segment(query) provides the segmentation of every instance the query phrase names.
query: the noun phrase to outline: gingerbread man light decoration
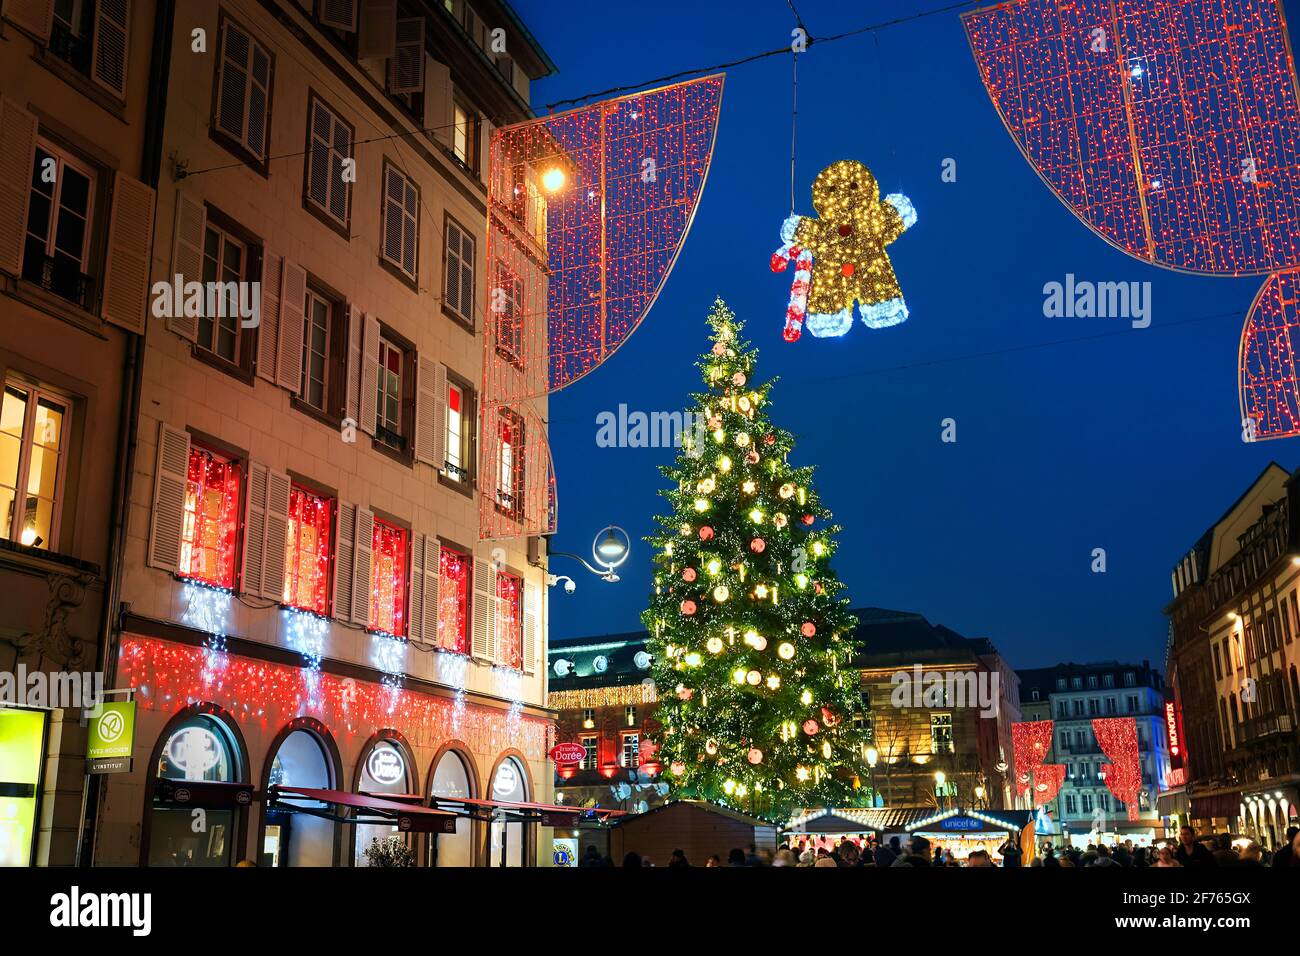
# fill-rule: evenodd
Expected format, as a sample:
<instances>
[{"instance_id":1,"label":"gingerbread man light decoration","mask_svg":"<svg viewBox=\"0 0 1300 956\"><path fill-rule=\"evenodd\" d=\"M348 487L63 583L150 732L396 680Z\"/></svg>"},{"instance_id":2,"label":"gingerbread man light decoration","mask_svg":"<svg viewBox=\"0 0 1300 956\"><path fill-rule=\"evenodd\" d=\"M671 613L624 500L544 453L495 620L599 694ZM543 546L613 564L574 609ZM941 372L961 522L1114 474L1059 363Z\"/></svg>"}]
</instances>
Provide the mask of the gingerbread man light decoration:
<instances>
[{"instance_id":1,"label":"gingerbread man light decoration","mask_svg":"<svg viewBox=\"0 0 1300 956\"><path fill-rule=\"evenodd\" d=\"M890 194L881 201L877 182L867 167L857 161L841 160L822 170L813 184L813 204L818 217L791 215L782 226L783 246L772 256L772 270L781 272L791 260L797 264L784 335L787 341L797 341L803 323L815 337L841 337L852 325L854 303L868 328L882 328L905 322L909 313L885 247L916 222L917 215L911 201L903 194Z\"/></svg>"}]
</instances>

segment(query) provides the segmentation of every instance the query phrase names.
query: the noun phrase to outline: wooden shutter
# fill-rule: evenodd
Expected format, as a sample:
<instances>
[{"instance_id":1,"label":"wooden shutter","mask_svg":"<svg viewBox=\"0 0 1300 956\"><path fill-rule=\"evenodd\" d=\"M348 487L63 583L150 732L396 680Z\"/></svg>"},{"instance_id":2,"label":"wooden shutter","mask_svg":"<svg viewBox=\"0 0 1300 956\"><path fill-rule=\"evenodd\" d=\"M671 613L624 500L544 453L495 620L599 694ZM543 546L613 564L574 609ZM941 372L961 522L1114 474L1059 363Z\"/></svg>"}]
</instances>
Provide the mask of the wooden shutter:
<instances>
[{"instance_id":1,"label":"wooden shutter","mask_svg":"<svg viewBox=\"0 0 1300 956\"><path fill-rule=\"evenodd\" d=\"M368 509L356 506L356 530L353 543L354 552L353 557L352 622L368 628L373 617L372 586L371 572L374 525L374 514Z\"/></svg>"},{"instance_id":2,"label":"wooden shutter","mask_svg":"<svg viewBox=\"0 0 1300 956\"><path fill-rule=\"evenodd\" d=\"M411 640L422 640L424 628L424 605L425 579L424 570L425 544L426 536L412 534L410 554L410 574L408 594L408 608L406 637Z\"/></svg>"},{"instance_id":3,"label":"wooden shutter","mask_svg":"<svg viewBox=\"0 0 1300 956\"><path fill-rule=\"evenodd\" d=\"M9 98L0 98L0 270L16 276L21 274L25 241L30 185L32 181L38 125L36 117ZM30 12L23 8L39 6L33 3L16 5L6 2L6 15L15 17L20 10L25 15ZM10 6L17 6L18 10L11 12ZM52 0L48 5L52 12Z\"/></svg>"},{"instance_id":4,"label":"wooden shutter","mask_svg":"<svg viewBox=\"0 0 1300 956\"><path fill-rule=\"evenodd\" d=\"M286 258L282 260L279 327L277 331L277 340L276 383L296 395L301 388L302 358L305 318L306 272L302 267Z\"/></svg>"},{"instance_id":5,"label":"wooden shutter","mask_svg":"<svg viewBox=\"0 0 1300 956\"><path fill-rule=\"evenodd\" d=\"M332 607L333 615L337 620L351 622L352 601L354 586L354 551L356 508L354 504L340 500L338 504L335 530L334 581Z\"/></svg>"},{"instance_id":6,"label":"wooden shutter","mask_svg":"<svg viewBox=\"0 0 1300 956\"><path fill-rule=\"evenodd\" d=\"M354 424L359 425L360 419L360 390L362 357L362 341L364 329L363 313L356 305L350 305L348 309L348 346L346 368L346 376L345 417L350 418Z\"/></svg>"},{"instance_id":7,"label":"wooden shutter","mask_svg":"<svg viewBox=\"0 0 1300 956\"><path fill-rule=\"evenodd\" d=\"M160 420L159 427L147 564L175 574L179 569L181 544L190 450L190 438L187 432L173 428Z\"/></svg>"},{"instance_id":8,"label":"wooden shutter","mask_svg":"<svg viewBox=\"0 0 1300 956\"><path fill-rule=\"evenodd\" d=\"M180 282L179 294L172 303L171 315L166 318L166 328L193 342L197 339L198 317L185 314L183 289L184 283L189 281L202 282L204 246L206 225L206 207L204 203L179 191L176 196L171 276L166 277L169 283Z\"/></svg>"},{"instance_id":9,"label":"wooden shutter","mask_svg":"<svg viewBox=\"0 0 1300 956\"><path fill-rule=\"evenodd\" d=\"M283 258L263 249L261 284L261 322L257 332L257 354L256 371L258 376L274 384L276 380L278 341L280 321L280 299Z\"/></svg>"},{"instance_id":10,"label":"wooden shutter","mask_svg":"<svg viewBox=\"0 0 1300 956\"><path fill-rule=\"evenodd\" d=\"M265 158L269 133L269 116L272 60L268 51L255 41L250 41L247 121L243 138L244 143L255 157L260 160Z\"/></svg>"},{"instance_id":11,"label":"wooden shutter","mask_svg":"<svg viewBox=\"0 0 1300 956\"><path fill-rule=\"evenodd\" d=\"M118 171L114 183L111 218L108 235L108 251L105 268L101 314L105 320L132 332L143 334L147 309L155 192L152 188Z\"/></svg>"},{"instance_id":12,"label":"wooden shutter","mask_svg":"<svg viewBox=\"0 0 1300 956\"><path fill-rule=\"evenodd\" d=\"M434 446L433 459L436 467L442 469L446 463L448 432L447 424L449 399L449 386L446 366L439 363L436 369L434 431ZM462 389L461 427L463 436L474 425L469 413L469 398L467 390ZM461 466L465 471L467 476L471 469L467 454L461 462Z\"/></svg>"},{"instance_id":13,"label":"wooden shutter","mask_svg":"<svg viewBox=\"0 0 1300 956\"><path fill-rule=\"evenodd\" d=\"M447 386L445 366L426 356L418 356L414 453L415 459L440 470L445 463L446 433L446 419L445 415ZM439 395L443 400L439 406Z\"/></svg>"},{"instance_id":14,"label":"wooden shutter","mask_svg":"<svg viewBox=\"0 0 1300 956\"><path fill-rule=\"evenodd\" d=\"M377 429L377 400L380 327L378 320L368 313L364 315L362 351L360 369L359 425L362 430L373 436Z\"/></svg>"},{"instance_id":15,"label":"wooden shutter","mask_svg":"<svg viewBox=\"0 0 1300 956\"><path fill-rule=\"evenodd\" d=\"M49 41L52 25L54 0L2 0L3 17L44 42ZM24 186L29 181L23 180Z\"/></svg>"},{"instance_id":16,"label":"wooden shutter","mask_svg":"<svg viewBox=\"0 0 1300 956\"><path fill-rule=\"evenodd\" d=\"M288 474L269 470L267 477L264 575L262 596L277 601L283 601L288 546L289 510L291 483Z\"/></svg>"},{"instance_id":17,"label":"wooden shutter","mask_svg":"<svg viewBox=\"0 0 1300 956\"><path fill-rule=\"evenodd\" d=\"M539 590L538 586L530 582L525 582L523 600L523 642L522 655L524 672L531 675L536 669L538 660L540 611Z\"/></svg>"},{"instance_id":18,"label":"wooden shutter","mask_svg":"<svg viewBox=\"0 0 1300 956\"><path fill-rule=\"evenodd\" d=\"M245 497L244 521L240 581L240 589L243 594L262 595L266 581L265 566L266 540L266 513L268 474L269 470L266 465L258 462L249 462L247 487Z\"/></svg>"},{"instance_id":19,"label":"wooden shutter","mask_svg":"<svg viewBox=\"0 0 1300 956\"><path fill-rule=\"evenodd\" d=\"M92 79L117 97L126 99L126 82L130 29L130 0L98 0L96 7L92 62Z\"/></svg>"},{"instance_id":20,"label":"wooden shutter","mask_svg":"<svg viewBox=\"0 0 1300 956\"><path fill-rule=\"evenodd\" d=\"M388 63L388 84L390 93L418 93L423 91L425 58L424 42L426 26L424 16L397 19L395 29L395 51Z\"/></svg>"},{"instance_id":21,"label":"wooden shutter","mask_svg":"<svg viewBox=\"0 0 1300 956\"><path fill-rule=\"evenodd\" d=\"M323 25L349 32L356 32L357 28L358 0L321 0L320 7L320 21Z\"/></svg>"},{"instance_id":22,"label":"wooden shutter","mask_svg":"<svg viewBox=\"0 0 1300 956\"><path fill-rule=\"evenodd\" d=\"M215 124L219 130L242 142L246 140L246 106L249 77L248 63L252 42L251 37L234 22L226 18L223 25L218 75L216 79L218 100L216 109Z\"/></svg>"},{"instance_id":23,"label":"wooden shutter","mask_svg":"<svg viewBox=\"0 0 1300 956\"><path fill-rule=\"evenodd\" d=\"M359 19L358 58L388 58L393 56L396 48L397 0L361 0L362 5Z\"/></svg>"},{"instance_id":24,"label":"wooden shutter","mask_svg":"<svg viewBox=\"0 0 1300 956\"><path fill-rule=\"evenodd\" d=\"M426 131L431 133L444 147L451 149L453 116L452 104L453 89L448 66L425 54L425 65L424 123Z\"/></svg>"},{"instance_id":25,"label":"wooden shutter","mask_svg":"<svg viewBox=\"0 0 1300 956\"><path fill-rule=\"evenodd\" d=\"M473 657L487 661L495 661L497 647L496 640L497 608L496 585L496 573L489 562L475 558L473 576L473 611L471 651Z\"/></svg>"},{"instance_id":26,"label":"wooden shutter","mask_svg":"<svg viewBox=\"0 0 1300 956\"><path fill-rule=\"evenodd\" d=\"M432 536L425 536L424 553L423 639L427 643L434 645L437 641L440 589L440 570L441 546L439 540Z\"/></svg>"}]
</instances>

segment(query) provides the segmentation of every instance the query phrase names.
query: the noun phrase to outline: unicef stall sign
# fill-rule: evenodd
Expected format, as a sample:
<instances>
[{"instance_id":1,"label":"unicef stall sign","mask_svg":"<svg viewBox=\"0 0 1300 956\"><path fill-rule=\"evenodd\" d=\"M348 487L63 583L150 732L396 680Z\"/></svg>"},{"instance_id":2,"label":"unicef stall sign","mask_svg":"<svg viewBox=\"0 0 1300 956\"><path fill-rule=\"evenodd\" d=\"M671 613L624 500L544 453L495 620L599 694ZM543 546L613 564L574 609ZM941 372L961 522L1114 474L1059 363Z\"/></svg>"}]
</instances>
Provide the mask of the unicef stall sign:
<instances>
[{"instance_id":1,"label":"unicef stall sign","mask_svg":"<svg viewBox=\"0 0 1300 956\"><path fill-rule=\"evenodd\" d=\"M99 714L90 718L88 729L87 758L87 773L98 774L128 772L132 770L132 755L136 706L134 701L101 703Z\"/></svg>"},{"instance_id":2,"label":"unicef stall sign","mask_svg":"<svg viewBox=\"0 0 1300 956\"><path fill-rule=\"evenodd\" d=\"M944 818L939 823L939 829L947 831L980 831L986 829L986 824L978 819L962 815Z\"/></svg>"}]
</instances>

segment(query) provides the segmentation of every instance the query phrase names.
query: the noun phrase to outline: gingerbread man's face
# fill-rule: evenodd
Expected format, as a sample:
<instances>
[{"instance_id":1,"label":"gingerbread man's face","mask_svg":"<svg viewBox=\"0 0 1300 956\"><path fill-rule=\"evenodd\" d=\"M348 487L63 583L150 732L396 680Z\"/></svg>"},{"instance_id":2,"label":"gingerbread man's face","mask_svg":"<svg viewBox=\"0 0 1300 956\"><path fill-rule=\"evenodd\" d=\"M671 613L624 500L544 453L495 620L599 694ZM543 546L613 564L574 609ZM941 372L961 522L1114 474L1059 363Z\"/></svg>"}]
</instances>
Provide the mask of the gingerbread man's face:
<instances>
[{"instance_id":1,"label":"gingerbread man's face","mask_svg":"<svg viewBox=\"0 0 1300 956\"><path fill-rule=\"evenodd\" d=\"M813 186L813 205L819 217L823 220L831 223L852 221L857 210L877 204L879 200L878 186L872 173L860 162L849 160L841 160L824 169L817 177Z\"/></svg>"}]
</instances>

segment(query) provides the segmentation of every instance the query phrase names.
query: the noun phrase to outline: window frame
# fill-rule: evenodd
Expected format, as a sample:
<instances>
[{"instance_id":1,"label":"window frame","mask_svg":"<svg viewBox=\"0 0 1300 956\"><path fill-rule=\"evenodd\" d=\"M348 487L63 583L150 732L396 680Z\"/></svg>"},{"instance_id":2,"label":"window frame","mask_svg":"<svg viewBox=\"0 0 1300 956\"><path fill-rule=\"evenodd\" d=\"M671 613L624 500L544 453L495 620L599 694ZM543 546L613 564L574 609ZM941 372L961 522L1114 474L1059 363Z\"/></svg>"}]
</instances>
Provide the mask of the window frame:
<instances>
[{"instance_id":1,"label":"window frame","mask_svg":"<svg viewBox=\"0 0 1300 956\"><path fill-rule=\"evenodd\" d=\"M202 578L178 567L175 576L183 582L191 582L198 586L225 589L238 593L242 590L241 574L243 551L245 544L243 522L246 503L249 493L250 470L248 456L228 448L191 431L190 458L196 453L206 453L238 467L238 498L233 509L235 526L233 562L230 586ZM182 519L181 550L186 547L184 532L185 512L182 502ZM185 496L188 496L189 459L187 459ZM192 540L189 548L194 547Z\"/></svg>"},{"instance_id":2,"label":"window frame","mask_svg":"<svg viewBox=\"0 0 1300 956\"><path fill-rule=\"evenodd\" d=\"M419 184L393 161L385 157L383 164L383 177L381 181L380 237L378 257L380 265L413 291L418 292L421 239L420 225L422 206L422 196ZM389 175L398 176L403 184L402 234L399 238L399 244L404 243L406 226L409 221L413 237L413 255L412 270L408 272L403 263L393 260L387 255L388 233L391 221L389 214L393 201L389 194ZM415 201L414 213L408 213L404 207L407 190L413 192Z\"/></svg>"},{"instance_id":3,"label":"window frame","mask_svg":"<svg viewBox=\"0 0 1300 956\"><path fill-rule=\"evenodd\" d=\"M509 568L495 572L493 580L493 594L496 599L496 653L498 666L522 672L526 663L524 641L524 593L525 580L522 574ZM518 663L499 660L502 643L503 628L513 620L513 638L517 638ZM514 608L512 618L507 618L504 611L506 602L500 592L503 579L513 579L516 583Z\"/></svg>"},{"instance_id":4,"label":"window frame","mask_svg":"<svg viewBox=\"0 0 1300 956\"><path fill-rule=\"evenodd\" d=\"M54 140L42 128L37 135L30 177L25 190L26 202L23 209L23 258L19 269L23 282L86 312L95 313L97 296L101 291L102 270L92 271L92 265L101 265L96 242L96 231L106 219L102 206L102 170L70 148ZM56 160L56 177L50 197L50 215L44 239L44 257L48 260L53 258L58 230L58 219L64 183L63 167L68 166L89 180L82 244L79 260L79 276L85 286L80 300L69 298L42 282L27 278L27 240L31 235L31 207L35 190L30 180L36 177L40 162L39 152L44 152Z\"/></svg>"},{"instance_id":5,"label":"window frame","mask_svg":"<svg viewBox=\"0 0 1300 956\"><path fill-rule=\"evenodd\" d=\"M244 245L243 276L239 281L246 283L260 282L262 269L264 248L261 239L232 218L206 202L206 218L202 254L205 264L207 257L206 252L207 232L212 229ZM197 331L190 348L191 356L195 359L234 377L249 385L254 383L254 361L258 348L259 327L244 328L241 321L236 322L236 340L237 360L232 362L199 344Z\"/></svg>"},{"instance_id":6,"label":"window frame","mask_svg":"<svg viewBox=\"0 0 1300 956\"><path fill-rule=\"evenodd\" d=\"M448 471L448 462L444 460L444 466L438 470L439 483L468 496L472 496L477 480L477 394L471 383L448 368L447 373L448 392L446 450L452 449L450 390L454 388L459 391L463 409L458 413L461 424L460 446L457 453L462 457L459 469L464 475L463 479L454 478Z\"/></svg>"},{"instance_id":7,"label":"window frame","mask_svg":"<svg viewBox=\"0 0 1300 956\"><path fill-rule=\"evenodd\" d=\"M308 272L304 302L304 340L311 321L305 309L311 296L328 303L329 309L325 371L326 377L324 394L325 408L321 409L306 401L299 392L291 393L289 397L292 408L336 430L341 427L346 399L346 367L348 343L348 303L333 289ZM301 390L302 376L298 383Z\"/></svg>"},{"instance_id":8,"label":"window frame","mask_svg":"<svg viewBox=\"0 0 1300 956\"><path fill-rule=\"evenodd\" d=\"M271 133L273 118L276 60L274 52L237 18L222 8L218 15L217 42L214 60L208 137L266 179L270 176ZM225 49L226 27L230 23L249 37L249 41L262 51L269 61L264 125L265 137L260 158L244 142L219 126L218 120L221 90L221 79L225 64ZM246 88L244 109L241 114L246 136L249 117ZM251 68L247 86L251 89Z\"/></svg>"},{"instance_id":9,"label":"window frame","mask_svg":"<svg viewBox=\"0 0 1300 956\"><path fill-rule=\"evenodd\" d=\"M452 101L452 125L449 151L453 159L464 168L477 176L480 172L481 162L479 143L481 135L481 117L459 90L453 90ZM458 120L458 113L463 114L465 118L464 128L465 156L461 155L456 146L456 140L462 125Z\"/></svg>"},{"instance_id":10,"label":"window frame","mask_svg":"<svg viewBox=\"0 0 1300 956\"><path fill-rule=\"evenodd\" d=\"M1 379L0 403L6 390L12 388L26 391L27 401L22 428L19 437L19 456L8 536L0 539L10 541L17 545L56 554L62 553L59 548L66 488L67 462L71 454L72 434L76 403L75 399L60 390L37 384L17 375L8 375ZM27 497L29 493L25 490L29 482L36 416L41 397L57 403L64 409L56 453L58 460L51 509L49 539L43 545L22 545L21 536L15 538L17 507L19 500Z\"/></svg>"},{"instance_id":11,"label":"window frame","mask_svg":"<svg viewBox=\"0 0 1300 956\"><path fill-rule=\"evenodd\" d=\"M584 756L579 765L579 770L599 770L599 734L579 734L579 742L584 750Z\"/></svg>"},{"instance_id":12,"label":"window frame","mask_svg":"<svg viewBox=\"0 0 1300 956\"><path fill-rule=\"evenodd\" d=\"M526 495L525 450L527 446L527 434L522 416L508 408L503 407L498 410L496 440L502 446L497 455L497 473L493 477L492 499L493 507L500 513L517 521L522 521L525 515L523 499ZM517 432L517 438L513 436L510 444L510 490L507 494L510 499L509 504L504 503L501 482L504 475L505 457L501 426L507 420Z\"/></svg>"},{"instance_id":13,"label":"window frame","mask_svg":"<svg viewBox=\"0 0 1300 956\"><path fill-rule=\"evenodd\" d=\"M409 526L386 515L375 512L373 516L373 525L371 545L371 580L366 584L373 591L375 584L375 577L379 572L379 566L374 545L374 539L378 534L381 525L401 534L404 542L404 565L402 572L400 608L403 627L400 634L380 629L377 623L379 607L372 603L371 612L371 621L366 622L365 629L367 633L386 635L398 640L410 641L409 605L411 590L411 577L413 572L412 551L414 536Z\"/></svg>"},{"instance_id":14,"label":"window frame","mask_svg":"<svg viewBox=\"0 0 1300 956\"><path fill-rule=\"evenodd\" d=\"M376 447L408 464L413 461L413 419L415 364L416 351L404 339L391 332L389 328L381 324L379 350L380 359L376 376L377 391L376 400L376 434L372 440ZM401 366L398 376L398 413L400 420L401 432L394 432L388 428L379 397L384 387L387 370L383 360L385 353L390 351L400 354ZM401 443L396 444L377 434L382 430L394 435Z\"/></svg>"},{"instance_id":15,"label":"window frame","mask_svg":"<svg viewBox=\"0 0 1300 956\"><path fill-rule=\"evenodd\" d=\"M329 538L327 545L328 556L327 565L327 581L325 591L325 609L305 608L293 600L282 599L280 603L285 607L326 618L332 618L334 613L333 600L333 583L337 550L337 524L339 500L337 495L323 490L290 474L290 516L293 508L293 497L295 493L324 500L329 503L330 514L328 522ZM285 589L287 589L293 567L297 562L298 549L297 542L286 541L285 558Z\"/></svg>"},{"instance_id":16,"label":"window frame","mask_svg":"<svg viewBox=\"0 0 1300 956\"><path fill-rule=\"evenodd\" d=\"M346 207L345 220L341 222L328 209L329 201L333 193L329 187L330 173L327 162L326 177L327 188L324 206L319 205L311 195L313 146L316 109L324 109L331 117L331 139L326 148L327 157L336 151L333 142L336 124L340 124L348 130L348 142L352 155L341 158L356 160L356 137L355 126L347 121L341 112L335 108L313 88L309 86L304 143L304 164L302 198L303 208L346 241L350 242L355 182L345 182L340 180L346 188Z\"/></svg>"},{"instance_id":17,"label":"window frame","mask_svg":"<svg viewBox=\"0 0 1300 956\"><path fill-rule=\"evenodd\" d=\"M493 347L497 355L521 371L525 368L523 320L519 314L520 302L524 296L523 279L512 271L505 262L497 259L493 299L498 288L503 291L508 307L497 314L493 323L494 333Z\"/></svg>"},{"instance_id":18,"label":"window frame","mask_svg":"<svg viewBox=\"0 0 1300 956\"><path fill-rule=\"evenodd\" d=\"M444 215L442 270L443 276L441 304L443 313L461 327L472 334L476 333L476 324L473 309L477 287L477 259L479 246L477 236L465 227L447 211ZM461 272L467 264L470 271L470 286L469 299L470 315L464 315L449 304L448 294L452 275L451 260L452 252L450 238L453 225L460 235L460 240L455 254L457 262L457 282L462 278ZM472 256L466 264L463 254L463 248L466 236L471 244Z\"/></svg>"},{"instance_id":19,"label":"window frame","mask_svg":"<svg viewBox=\"0 0 1300 956\"><path fill-rule=\"evenodd\" d=\"M440 637L435 637L435 646L440 651L466 656L470 656L473 627L472 615L473 593L473 550L448 539L439 537L439 579L438 583L439 605L437 612L437 625L441 627L441 604L444 593L444 583L441 572L442 555L451 552L463 558L464 574L464 596L463 619L466 624L460 647L450 647L443 643Z\"/></svg>"},{"instance_id":20,"label":"window frame","mask_svg":"<svg viewBox=\"0 0 1300 956\"><path fill-rule=\"evenodd\" d=\"M629 769L638 769L641 765L640 739L642 734L639 730L629 731L620 731L619 738L619 755L618 760L620 768ZM634 741L633 750L635 754L635 763L629 763L628 746L629 740Z\"/></svg>"}]
</instances>

